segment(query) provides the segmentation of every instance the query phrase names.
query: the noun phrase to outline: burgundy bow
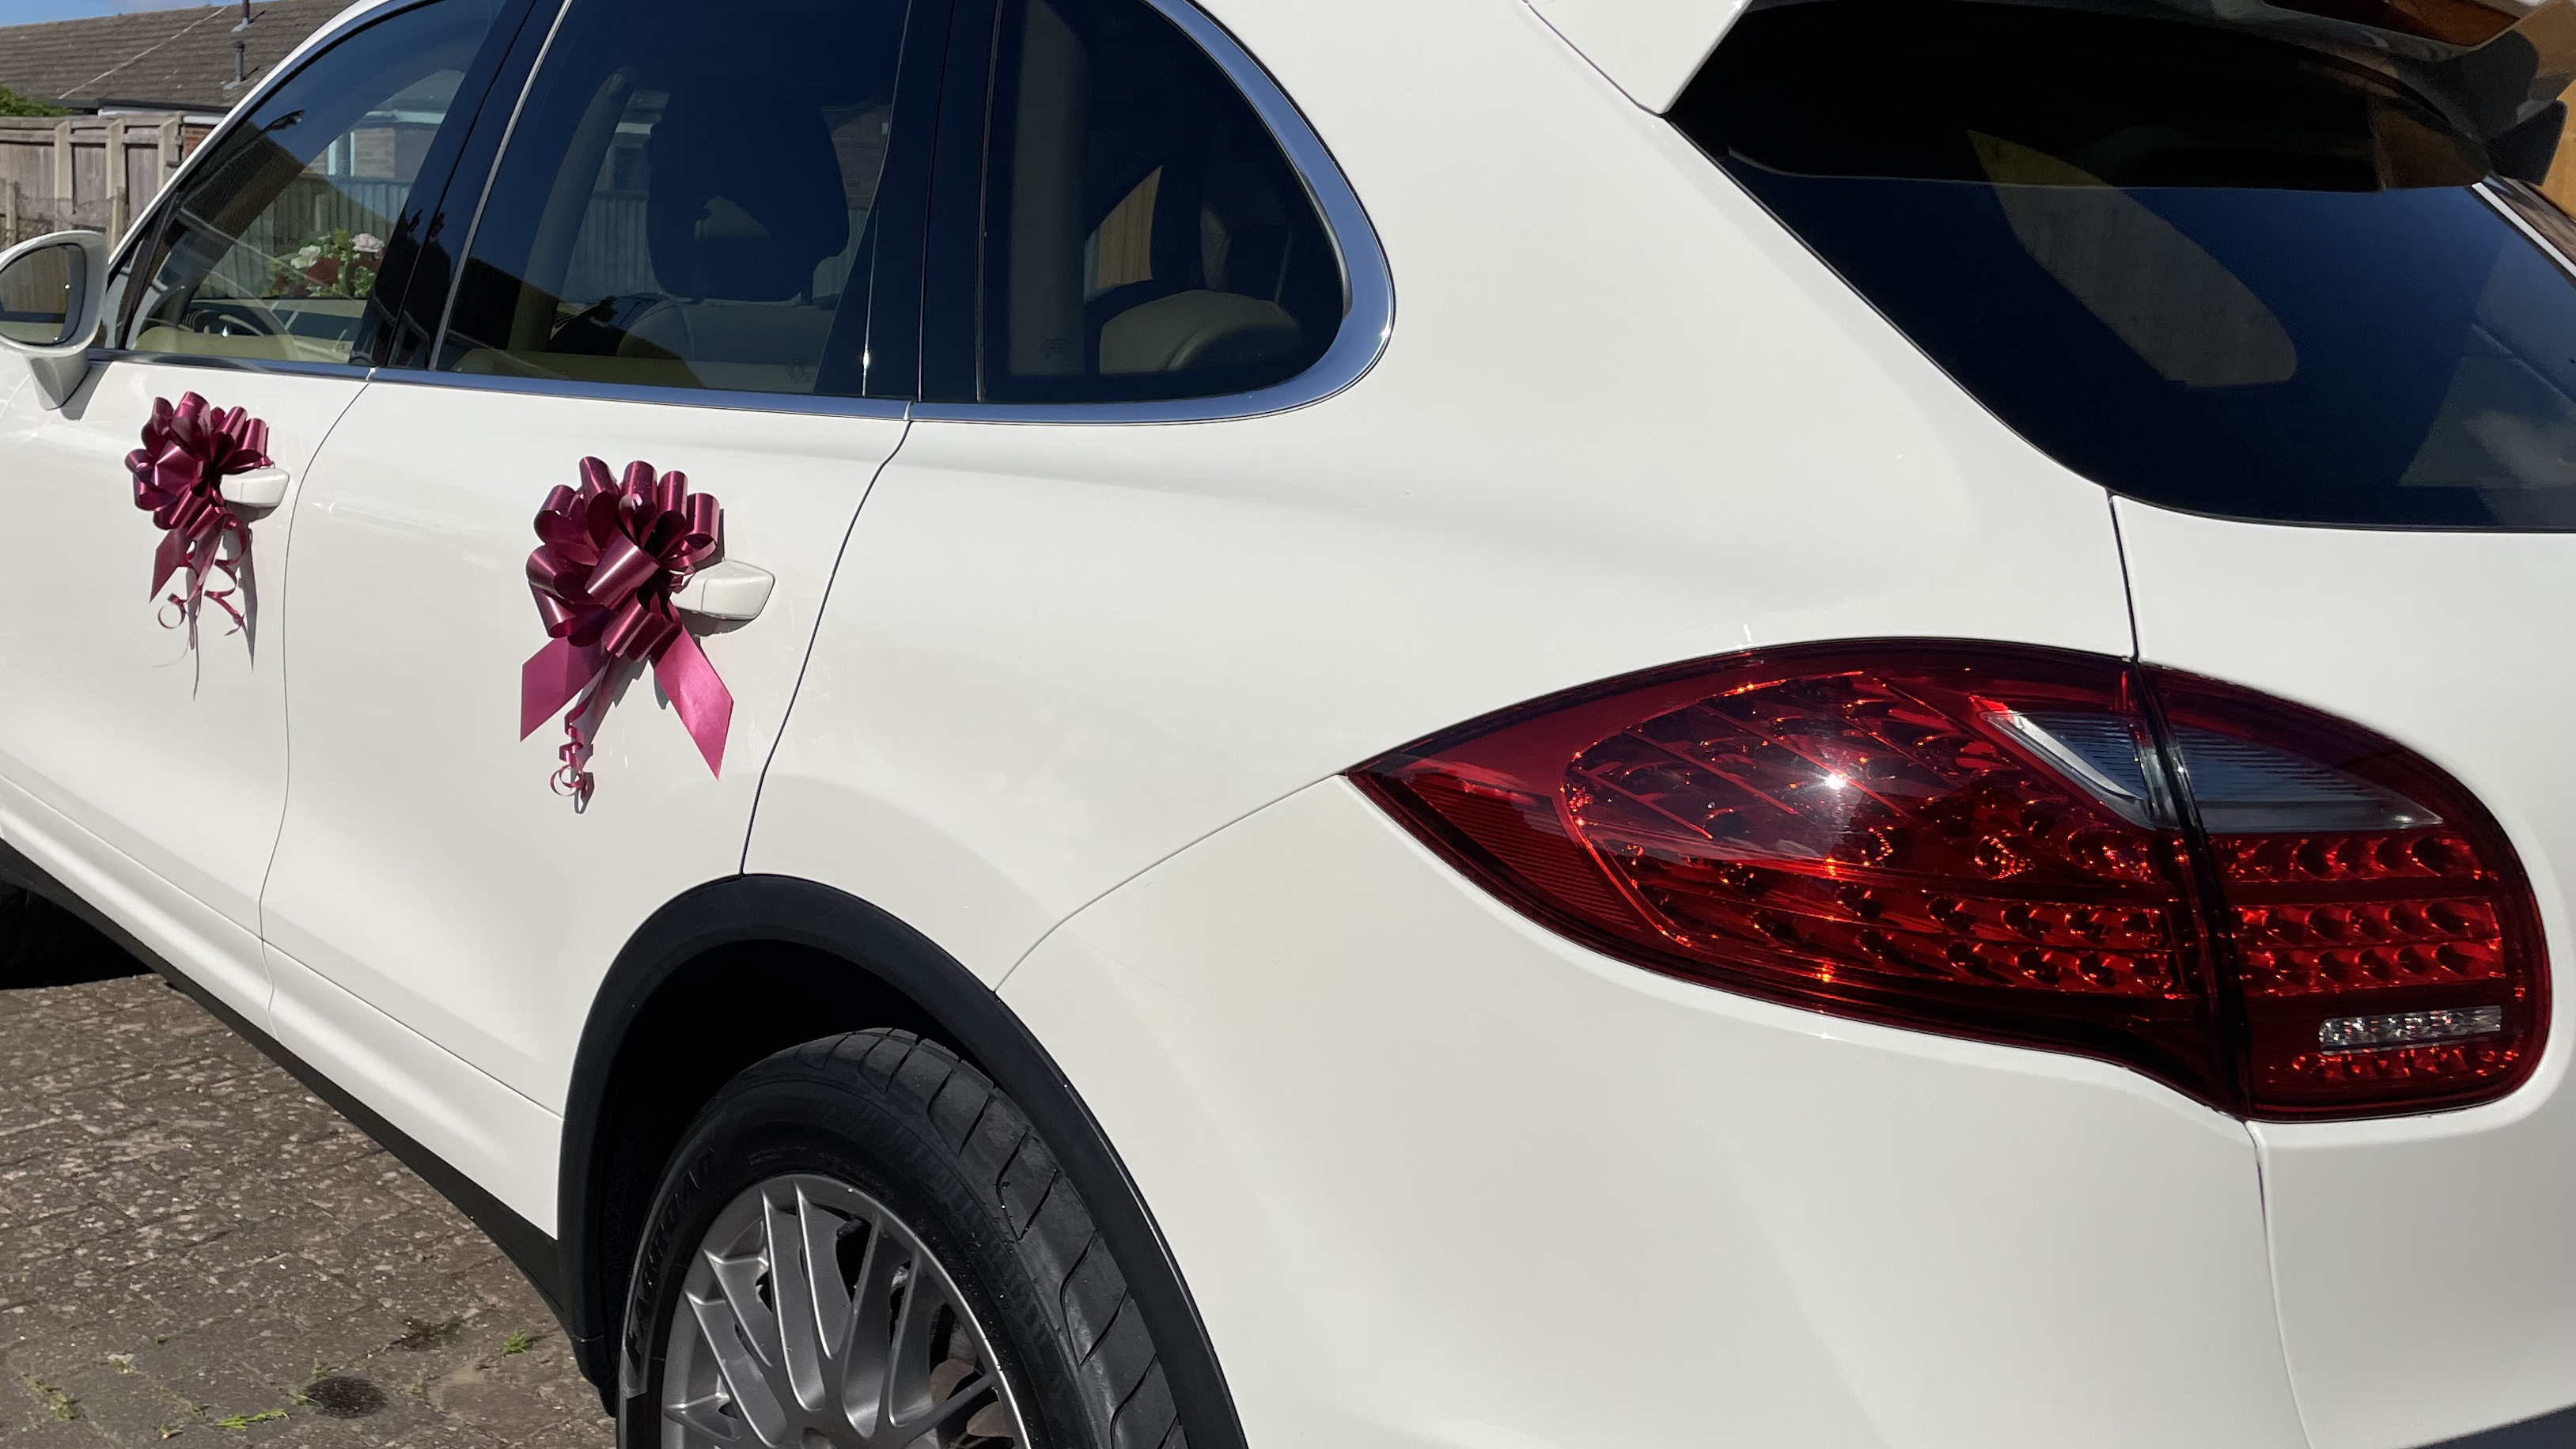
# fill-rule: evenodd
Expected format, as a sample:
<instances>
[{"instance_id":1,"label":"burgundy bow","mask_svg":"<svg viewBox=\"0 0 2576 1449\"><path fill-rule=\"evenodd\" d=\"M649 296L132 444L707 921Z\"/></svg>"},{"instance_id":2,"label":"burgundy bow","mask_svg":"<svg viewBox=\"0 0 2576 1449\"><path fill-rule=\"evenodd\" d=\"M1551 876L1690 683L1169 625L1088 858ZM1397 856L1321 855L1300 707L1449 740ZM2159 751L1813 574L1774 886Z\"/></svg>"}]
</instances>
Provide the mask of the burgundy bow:
<instances>
[{"instance_id":1,"label":"burgundy bow","mask_svg":"<svg viewBox=\"0 0 2576 1449\"><path fill-rule=\"evenodd\" d=\"M661 474L638 460L614 481L604 461L586 457L580 461L581 487L555 486L533 522L542 545L529 556L525 573L550 641L522 666L522 739L570 705L556 786L579 801L587 801L592 781L582 767L589 745L581 725L613 660L650 661L659 684L712 770L718 775L734 701L678 615L671 594L721 550L722 508L712 495L690 493L683 472Z\"/></svg>"},{"instance_id":2,"label":"burgundy bow","mask_svg":"<svg viewBox=\"0 0 2576 1449\"><path fill-rule=\"evenodd\" d=\"M138 505L165 531L155 555L151 593L158 595L176 572L187 571L185 593L172 593L164 602L178 613L163 622L173 628L184 618L193 642L201 602L211 598L241 628L245 617L231 602L232 589L208 590L207 583L218 569L238 588L249 564L250 534L219 493L222 478L269 466L267 425L239 409L216 409L197 393L187 392L174 407L167 399L157 399L142 434L143 446L127 456ZM235 543L229 557L220 551L227 537Z\"/></svg>"}]
</instances>

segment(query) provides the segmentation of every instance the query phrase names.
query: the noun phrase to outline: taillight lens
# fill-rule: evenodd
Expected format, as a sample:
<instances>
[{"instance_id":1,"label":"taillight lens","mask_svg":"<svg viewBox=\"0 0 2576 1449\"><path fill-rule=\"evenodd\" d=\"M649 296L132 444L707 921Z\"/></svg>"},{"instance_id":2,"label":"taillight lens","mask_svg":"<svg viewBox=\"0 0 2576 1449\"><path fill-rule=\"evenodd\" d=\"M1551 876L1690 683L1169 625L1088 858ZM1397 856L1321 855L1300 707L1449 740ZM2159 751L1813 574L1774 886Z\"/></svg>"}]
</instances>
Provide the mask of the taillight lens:
<instances>
[{"instance_id":1,"label":"taillight lens","mask_svg":"<svg viewBox=\"0 0 2576 1449\"><path fill-rule=\"evenodd\" d=\"M2212 867L2221 931L2244 1016L2250 1096L2262 1116L2335 1115L2469 1103L2505 1091L2528 1075L2545 1030L2545 970L2533 899L2514 852L2485 810L2447 774L2382 737L2311 711L2211 681L2159 672L2154 681Z\"/></svg>"},{"instance_id":2,"label":"taillight lens","mask_svg":"<svg viewBox=\"0 0 2576 1449\"><path fill-rule=\"evenodd\" d=\"M1664 670L1566 694L1464 726L1358 768L1354 779L1455 864L1523 912L1624 960L1733 991L1890 1023L2095 1055L2129 1064L2215 1105L2265 1116L2353 1113L2451 1104L2503 1092L2529 1070L2544 1007L2536 926L2512 851L2465 790L2384 740L2281 702L2093 656L1995 646L1908 644L1787 649Z\"/></svg>"}]
</instances>

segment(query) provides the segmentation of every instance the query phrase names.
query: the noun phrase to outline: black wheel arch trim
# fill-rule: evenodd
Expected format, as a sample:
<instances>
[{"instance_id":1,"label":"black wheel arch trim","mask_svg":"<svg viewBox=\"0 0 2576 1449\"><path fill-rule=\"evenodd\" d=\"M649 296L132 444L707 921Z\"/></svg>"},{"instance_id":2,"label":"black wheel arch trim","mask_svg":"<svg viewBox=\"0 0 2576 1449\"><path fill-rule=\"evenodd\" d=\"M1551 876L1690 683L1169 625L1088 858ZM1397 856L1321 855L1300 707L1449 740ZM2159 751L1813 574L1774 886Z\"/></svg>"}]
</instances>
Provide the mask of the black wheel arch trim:
<instances>
[{"instance_id":1,"label":"black wheel arch trim","mask_svg":"<svg viewBox=\"0 0 2576 1449\"><path fill-rule=\"evenodd\" d=\"M1074 1086L1031 1031L994 991L934 942L891 914L847 892L796 877L744 874L701 885L668 902L629 938L599 989L579 1047L566 1105L559 1215L570 1327L586 1373L613 1394L620 1366L614 1362L631 1264L604 1262L598 1186L606 1180L617 1137L609 1125L608 1085L627 1034L661 986L702 958L729 947L782 944L824 953L874 977L927 1013L966 1055L1027 1113L1080 1193L1117 1258L1156 1347L1193 1449L1245 1449L1244 1434L1212 1343L1168 1245L1120 1156ZM817 1023L816 1035L880 1023Z\"/></svg>"}]
</instances>

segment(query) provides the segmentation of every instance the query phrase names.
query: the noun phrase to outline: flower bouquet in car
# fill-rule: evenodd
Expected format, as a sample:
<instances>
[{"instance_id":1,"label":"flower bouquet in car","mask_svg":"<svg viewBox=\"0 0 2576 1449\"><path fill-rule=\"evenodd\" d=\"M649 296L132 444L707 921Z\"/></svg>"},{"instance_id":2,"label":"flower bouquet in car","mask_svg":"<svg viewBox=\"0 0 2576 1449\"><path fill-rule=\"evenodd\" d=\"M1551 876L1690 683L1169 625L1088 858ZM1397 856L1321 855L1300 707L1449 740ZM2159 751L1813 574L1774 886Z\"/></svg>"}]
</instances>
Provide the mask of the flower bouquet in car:
<instances>
[{"instance_id":1,"label":"flower bouquet in car","mask_svg":"<svg viewBox=\"0 0 2576 1449\"><path fill-rule=\"evenodd\" d=\"M294 251L271 259L273 277L268 298L335 298L364 299L370 295L383 260L384 241L370 233L333 229L310 236Z\"/></svg>"}]
</instances>

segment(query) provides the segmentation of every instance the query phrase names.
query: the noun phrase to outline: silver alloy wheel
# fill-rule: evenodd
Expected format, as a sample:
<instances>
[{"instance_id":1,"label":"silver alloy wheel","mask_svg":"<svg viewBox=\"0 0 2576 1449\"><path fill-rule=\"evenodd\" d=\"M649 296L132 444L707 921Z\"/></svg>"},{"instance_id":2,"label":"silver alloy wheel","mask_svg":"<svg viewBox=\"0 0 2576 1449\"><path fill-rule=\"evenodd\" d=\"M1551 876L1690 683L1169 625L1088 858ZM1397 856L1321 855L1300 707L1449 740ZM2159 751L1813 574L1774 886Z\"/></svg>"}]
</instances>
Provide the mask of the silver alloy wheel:
<instances>
[{"instance_id":1,"label":"silver alloy wheel","mask_svg":"<svg viewBox=\"0 0 2576 1449\"><path fill-rule=\"evenodd\" d=\"M949 1274L901 1218L866 1193L829 1177L800 1173L770 1179L742 1193L717 1216L690 1262L664 1346L661 1443L668 1449L757 1444L772 1449L1025 1449L1030 1443L1012 1386L996 1367L991 1342Z\"/></svg>"}]
</instances>

